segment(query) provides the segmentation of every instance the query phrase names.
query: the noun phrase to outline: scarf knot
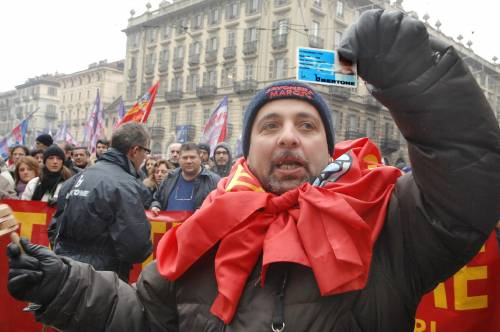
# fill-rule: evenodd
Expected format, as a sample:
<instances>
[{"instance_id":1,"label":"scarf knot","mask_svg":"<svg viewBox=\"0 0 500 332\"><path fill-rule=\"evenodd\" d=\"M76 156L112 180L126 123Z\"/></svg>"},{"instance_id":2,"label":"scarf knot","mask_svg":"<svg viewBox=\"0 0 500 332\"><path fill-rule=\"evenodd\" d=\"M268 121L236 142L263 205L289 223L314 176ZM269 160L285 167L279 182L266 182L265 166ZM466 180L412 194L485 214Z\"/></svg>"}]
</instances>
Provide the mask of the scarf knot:
<instances>
[{"instance_id":1,"label":"scarf knot","mask_svg":"<svg viewBox=\"0 0 500 332\"><path fill-rule=\"evenodd\" d=\"M295 188L284 193L278 196L273 196L269 199L265 208L265 212L273 214L277 214L288 211L288 210L298 206L298 201L300 194L299 188Z\"/></svg>"}]
</instances>

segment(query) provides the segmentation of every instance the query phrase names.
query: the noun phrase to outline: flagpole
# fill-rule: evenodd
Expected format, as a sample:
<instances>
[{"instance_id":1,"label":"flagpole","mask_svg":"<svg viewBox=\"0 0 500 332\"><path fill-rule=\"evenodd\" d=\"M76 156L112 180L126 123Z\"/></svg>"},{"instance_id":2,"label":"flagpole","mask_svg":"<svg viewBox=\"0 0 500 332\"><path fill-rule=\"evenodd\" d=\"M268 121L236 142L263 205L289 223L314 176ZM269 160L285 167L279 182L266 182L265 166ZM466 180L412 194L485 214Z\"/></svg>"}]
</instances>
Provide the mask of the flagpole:
<instances>
[{"instance_id":1,"label":"flagpole","mask_svg":"<svg viewBox=\"0 0 500 332\"><path fill-rule=\"evenodd\" d=\"M0 142L5 140L9 138L12 134L13 130L18 127L23 121L27 121L28 120L39 110L40 110L40 107L37 107L37 108L27 115L27 116L14 126L14 129L12 129L10 133L3 137L2 138L0 141Z\"/></svg>"}]
</instances>

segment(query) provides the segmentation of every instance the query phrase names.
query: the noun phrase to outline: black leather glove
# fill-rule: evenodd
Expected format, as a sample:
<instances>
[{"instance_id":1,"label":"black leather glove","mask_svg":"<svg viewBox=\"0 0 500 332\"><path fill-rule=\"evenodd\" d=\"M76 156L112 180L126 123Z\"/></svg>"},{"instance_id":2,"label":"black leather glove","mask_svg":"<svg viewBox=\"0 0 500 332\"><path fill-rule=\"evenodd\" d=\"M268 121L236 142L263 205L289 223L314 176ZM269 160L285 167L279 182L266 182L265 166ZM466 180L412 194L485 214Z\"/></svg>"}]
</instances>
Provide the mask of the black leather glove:
<instances>
[{"instance_id":1,"label":"black leather glove","mask_svg":"<svg viewBox=\"0 0 500 332\"><path fill-rule=\"evenodd\" d=\"M56 255L46 247L30 243L27 239L22 238L21 243L25 251L22 255L19 246L11 242L7 248L7 252L9 264L8 285L8 289L11 295L15 298L22 301L28 301L43 305L47 305L53 300L62 284L66 279L69 269L67 265Z\"/></svg>"},{"instance_id":2,"label":"black leather glove","mask_svg":"<svg viewBox=\"0 0 500 332\"><path fill-rule=\"evenodd\" d=\"M434 55L429 42L429 36L424 24L420 21L395 10L382 10L369 10L363 13L357 22L352 25L345 31L338 50L339 56L352 62L358 62L358 74L367 82L377 88L383 89L414 80L434 64Z\"/></svg>"}]
</instances>

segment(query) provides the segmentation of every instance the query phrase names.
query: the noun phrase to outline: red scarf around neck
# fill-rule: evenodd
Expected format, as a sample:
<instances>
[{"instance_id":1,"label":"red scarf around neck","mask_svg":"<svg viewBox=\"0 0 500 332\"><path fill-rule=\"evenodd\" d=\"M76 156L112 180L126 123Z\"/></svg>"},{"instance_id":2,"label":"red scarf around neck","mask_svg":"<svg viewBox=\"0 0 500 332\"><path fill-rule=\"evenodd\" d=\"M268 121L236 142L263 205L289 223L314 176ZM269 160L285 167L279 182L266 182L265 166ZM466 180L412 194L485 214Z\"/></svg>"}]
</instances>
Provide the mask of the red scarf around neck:
<instances>
[{"instance_id":1,"label":"red scarf around neck","mask_svg":"<svg viewBox=\"0 0 500 332\"><path fill-rule=\"evenodd\" d=\"M335 158L348 156L349 163L343 165L347 171L334 182L328 182L323 188L306 183L279 196L264 191L255 176L251 173L245 160L241 159L236 162L227 178L223 179L195 213L179 227L169 230L160 241L157 251L157 264L159 273L169 280L176 280L206 252L219 243L215 259L215 272L218 288L218 294L211 307L211 312L227 324L232 320L248 277L262 253L261 283L265 284L265 274L270 264L277 262L291 262L311 268L322 296L362 289L367 281L373 246L383 225L389 200L396 180L402 174L397 168L381 166L379 150L367 138L352 141L347 141L336 145Z\"/></svg>"}]
</instances>

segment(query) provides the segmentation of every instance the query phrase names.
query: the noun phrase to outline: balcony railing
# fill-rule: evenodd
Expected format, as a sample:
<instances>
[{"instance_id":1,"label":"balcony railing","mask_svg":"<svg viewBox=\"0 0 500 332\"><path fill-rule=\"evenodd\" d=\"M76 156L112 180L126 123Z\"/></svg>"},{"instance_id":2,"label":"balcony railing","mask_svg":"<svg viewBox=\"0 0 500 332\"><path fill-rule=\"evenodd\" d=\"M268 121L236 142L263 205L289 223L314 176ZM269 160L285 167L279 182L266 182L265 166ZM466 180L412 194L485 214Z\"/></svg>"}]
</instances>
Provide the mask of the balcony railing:
<instances>
[{"instance_id":1,"label":"balcony railing","mask_svg":"<svg viewBox=\"0 0 500 332\"><path fill-rule=\"evenodd\" d=\"M272 47L275 49L283 48L286 47L287 43L287 38L288 34L284 33L286 34L278 34L273 36L272 39Z\"/></svg>"},{"instance_id":2,"label":"balcony railing","mask_svg":"<svg viewBox=\"0 0 500 332\"><path fill-rule=\"evenodd\" d=\"M400 144L399 140L388 138L386 137L381 139L380 145L381 151L384 154L389 154L398 151L400 148Z\"/></svg>"},{"instance_id":3,"label":"balcony railing","mask_svg":"<svg viewBox=\"0 0 500 332\"><path fill-rule=\"evenodd\" d=\"M213 62L217 60L217 50L208 50L210 51L206 51L205 56L205 62Z\"/></svg>"},{"instance_id":4,"label":"balcony railing","mask_svg":"<svg viewBox=\"0 0 500 332\"><path fill-rule=\"evenodd\" d=\"M318 36L314 35L309 35L309 46L313 48L323 48L324 46L324 39Z\"/></svg>"},{"instance_id":5,"label":"balcony railing","mask_svg":"<svg viewBox=\"0 0 500 332\"><path fill-rule=\"evenodd\" d=\"M165 94L165 100L168 102L172 102L179 101L182 99L183 95L182 91L178 90L170 90L172 91L167 91Z\"/></svg>"},{"instance_id":6,"label":"balcony railing","mask_svg":"<svg viewBox=\"0 0 500 332\"><path fill-rule=\"evenodd\" d=\"M233 86L234 92L238 94L253 93L257 90L257 81L253 79L247 79L245 80L239 81L235 81L233 82Z\"/></svg>"},{"instance_id":7,"label":"balcony railing","mask_svg":"<svg viewBox=\"0 0 500 332\"><path fill-rule=\"evenodd\" d=\"M151 137L155 139L162 139L165 135L165 127L161 126L151 126L150 129Z\"/></svg>"},{"instance_id":8,"label":"balcony railing","mask_svg":"<svg viewBox=\"0 0 500 332\"><path fill-rule=\"evenodd\" d=\"M174 58L173 63L173 68L175 69L179 69L183 67L184 59L185 58Z\"/></svg>"},{"instance_id":9,"label":"balcony railing","mask_svg":"<svg viewBox=\"0 0 500 332\"><path fill-rule=\"evenodd\" d=\"M348 88L341 87L335 86L330 86L329 91L332 97L342 100L346 100L350 98L351 94L351 90Z\"/></svg>"},{"instance_id":10,"label":"balcony railing","mask_svg":"<svg viewBox=\"0 0 500 332\"><path fill-rule=\"evenodd\" d=\"M191 66L199 65L200 61L200 54L198 53L194 53L196 54L191 54L188 59L188 64Z\"/></svg>"},{"instance_id":11,"label":"balcony railing","mask_svg":"<svg viewBox=\"0 0 500 332\"><path fill-rule=\"evenodd\" d=\"M217 87L214 85L202 85L204 86L197 87L196 90L196 94L198 98L206 98L215 96L217 93Z\"/></svg>"},{"instance_id":12,"label":"balcony railing","mask_svg":"<svg viewBox=\"0 0 500 332\"><path fill-rule=\"evenodd\" d=\"M345 133L345 139L348 140L352 140L357 139L363 137L367 136L366 135L365 133L355 130L351 130L347 129Z\"/></svg>"},{"instance_id":13,"label":"balcony railing","mask_svg":"<svg viewBox=\"0 0 500 332\"><path fill-rule=\"evenodd\" d=\"M257 50L257 42L256 40L254 41L244 42L243 47L243 54L246 55L256 54Z\"/></svg>"},{"instance_id":14,"label":"balcony railing","mask_svg":"<svg viewBox=\"0 0 500 332\"><path fill-rule=\"evenodd\" d=\"M236 47L234 46L228 46L230 47L225 47L223 51L223 55L224 59L230 59L235 58L236 54Z\"/></svg>"}]
</instances>

